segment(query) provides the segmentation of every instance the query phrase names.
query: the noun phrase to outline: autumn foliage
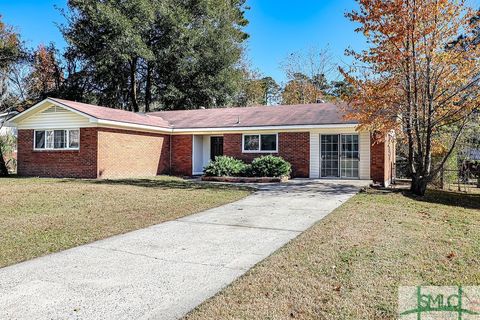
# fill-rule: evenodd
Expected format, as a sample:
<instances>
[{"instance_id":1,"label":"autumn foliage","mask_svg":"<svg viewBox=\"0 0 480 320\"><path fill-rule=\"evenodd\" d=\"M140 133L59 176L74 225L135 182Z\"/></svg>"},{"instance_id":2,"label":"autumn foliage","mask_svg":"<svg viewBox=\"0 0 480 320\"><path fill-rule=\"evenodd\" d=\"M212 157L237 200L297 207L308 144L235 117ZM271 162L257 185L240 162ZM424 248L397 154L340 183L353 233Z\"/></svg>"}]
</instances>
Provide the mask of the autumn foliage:
<instances>
[{"instance_id":1,"label":"autumn foliage","mask_svg":"<svg viewBox=\"0 0 480 320\"><path fill-rule=\"evenodd\" d=\"M288 82L285 87L282 93L282 103L291 105L294 104L304 104L315 103L323 98L323 92L319 89L311 82L307 79L295 79Z\"/></svg>"},{"instance_id":2,"label":"autumn foliage","mask_svg":"<svg viewBox=\"0 0 480 320\"><path fill-rule=\"evenodd\" d=\"M417 194L424 195L427 185L439 170L453 150L454 145L473 111L479 108L480 47L468 39L476 36L475 31L470 22L475 12L466 6L464 1L446 0L357 0L360 9L346 15L361 26L355 31L362 33L368 39L369 48L360 52L349 52L355 59L356 63L353 70L340 70L356 88L356 95L350 102L351 111L350 116L359 120L362 127L383 132L395 129L408 145L409 170L412 180L412 191ZM442 160L433 165L432 158L433 149L444 149ZM462 41L457 41L462 34ZM445 141L445 135L450 136Z\"/></svg>"},{"instance_id":3,"label":"autumn foliage","mask_svg":"<svg viewBox=\"0 0 480 320\"><path fill-rule=\"evenodd\" d=\"M60 87L64 79L62 70L56 58L56 51L53 45L48 46L40 45L33 55L32 69L27 81L27 88L29 95L36 100L40 100L45 98L50 94L57 91Z\"/></svg>"}]
</instances>

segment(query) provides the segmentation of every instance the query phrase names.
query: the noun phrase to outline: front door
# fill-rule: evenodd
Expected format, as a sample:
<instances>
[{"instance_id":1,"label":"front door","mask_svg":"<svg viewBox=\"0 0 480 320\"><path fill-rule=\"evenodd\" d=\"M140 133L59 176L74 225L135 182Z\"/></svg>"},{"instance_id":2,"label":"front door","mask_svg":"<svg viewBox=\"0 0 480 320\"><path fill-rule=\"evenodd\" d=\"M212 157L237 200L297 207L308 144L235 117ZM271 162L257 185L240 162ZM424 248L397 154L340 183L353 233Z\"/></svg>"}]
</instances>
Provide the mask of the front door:
<instances>
[{"instance_id":1,"label":"front door","mask_svg":"<svg viewBox=\"0 0 480 320\"><path fill-rule=\"evenodd\" d=\"M337 178L340 176L339 163L339 135L321 135L321 177L326 178L328 177Z\"/></svg>"},{"instance_id":2,"label":"front door","mask_svg":"<svg viewBox=\"0 0 480 320\"><path fill-rule=\"evenodd\" d=\"M211 137L210 152L210 159L213 160L218 156L222 156L223 154L223 137L219 136L217 137Z\"/></svg>"}]
</instances>

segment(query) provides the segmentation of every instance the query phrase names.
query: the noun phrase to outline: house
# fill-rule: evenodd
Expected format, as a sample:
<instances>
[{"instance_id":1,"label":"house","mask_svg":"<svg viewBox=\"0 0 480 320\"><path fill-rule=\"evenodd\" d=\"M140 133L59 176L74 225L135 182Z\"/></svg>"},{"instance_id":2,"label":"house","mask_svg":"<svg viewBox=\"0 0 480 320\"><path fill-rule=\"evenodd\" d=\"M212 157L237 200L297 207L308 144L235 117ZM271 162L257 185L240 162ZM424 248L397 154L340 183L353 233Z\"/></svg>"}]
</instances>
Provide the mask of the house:
<instances>
[{"instance_id":1,"label":"house","mask_svg":"<svg viewBox=\"0 0 480 320\"><path fill-rule=\"evenodd\" d=\"M8 120L18 114L20 112L15 111L12 111L8 112L0 113L0 136L4 136L11 135L16 136L17 132L16 128L9 123Z\"/></svg>"},{"instance_id":2,"label":"house","mask_svg":"<svg viewBox=\"0 0 480 320\"><path fill-rule=\"evenodd\" d=\"M18 174L25 176L91 178L108 178L153 176L158 174L191 175L201 174L204 166L217 155L226 155L248 161L265 154L279 155L292 164L292 176L308 178L370 179L383 184L389 184L393 173L394 138L388 135L374 144L370 131L357 131L358 124L354 121L344 120L341 108L334 104L324 103L303 105L205 109L178 111L165 111L142 114L58 99L48 98L11 119L18 129Z\"/></svg>"}]
</instances>

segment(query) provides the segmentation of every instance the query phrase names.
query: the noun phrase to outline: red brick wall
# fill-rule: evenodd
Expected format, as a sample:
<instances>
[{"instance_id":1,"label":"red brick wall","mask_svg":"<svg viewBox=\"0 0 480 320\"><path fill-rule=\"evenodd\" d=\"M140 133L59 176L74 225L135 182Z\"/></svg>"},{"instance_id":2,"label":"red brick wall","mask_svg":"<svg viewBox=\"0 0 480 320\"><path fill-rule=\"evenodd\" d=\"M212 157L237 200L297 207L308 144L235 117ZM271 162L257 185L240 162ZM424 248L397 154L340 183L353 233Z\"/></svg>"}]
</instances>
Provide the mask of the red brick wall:
<instances>
[{"instance_id":1,"label":"red brick wall","mask_svg":"<svg viewBox=\"0 0 480 320\"><path fill-rule=\"evenodd\" d=\"M178 175L192 175L192 135L167 135L132 131L102 128L81 128L80 139L80 151L33 151L33 130L19 130L18 149L18 174L28 176L86 178L110 178L140 176L150 176L155 174L170 173ZM282 157L292 164L292 177L309 177L309 132L298 132L294 133L279 133L279 152L274 154ZM266 153L242 153L242 134L225 134L224 139L224 154L249 162Z\"/></svg>"},{"instance_id":2,"label":"red brick wall","mask_svg":"<svg viewBox=\"0 0 480 320\"><path fill-rule=\"evenodd\" d=\"M171 135L172 142L171 155L171 173L175 175L192 175L192 151L193 135Z\"/></svg>"},{"instance_id":3,"label":"red brick wall","mask_svg":"<svg viewBox=\"0 0 480 320\"><path fill-rule=\"evenodd\" d=\"M160 174L169 172L169 135L126 130L113 129L107 128L98 128L98 178L116 178L153 176Z\"/></svg>"},{"instance_id":4,"label":"red brick wall","mask_svg":"<svg viewBox=\"0 0 480 320\"><path fill-rule=\"evenodd\" d=\"M242 153L242 134L224 134L224 155L231 156L235 158L240 159L246 162L250 162L254 159L263 155L271 154L276 156L280 156L292 164L292 177L309 177L310 145L310 137L309 132L280 132L278 135L278 153Z\"/></svg>"},{"instance_id":5,"label":"red brick wall","mask_svg":"<svg viewBox=\"0 0 480 320\"><path fill-rule=\"evenodd\" d=\"M18 161L17 174L24 176L57 177L86 178L97 178L97 128L80 128L80 150L58 151L33 151L33 140L34 130L18 130L18 154L17 152Z\"/></svg>"},{"instance_id":6,"label":"red brick wall","mask_svg":"<svg viewBox=\"0 0 480 320\"><path fill-rule=\"evenodd\" d=\"M395 173L393 172L395 159L396 155L395 150L395 138L388 134L385 136L372 136L371 153L371 178L375 183L379 183L383 185L389 185L394 177Z\"/></svg>"},{"instance_id":7,"label":"red brick wall","mask_svg":"<svg viewBox=\"0 0 480 320\"><path fill-rule=\"evenodd\" d=\"M292 164L292 176L295 177L309 178L310 154L310 132L293 132L291 133L279 133L279 155Z\"/></svg>"}]
</instances>

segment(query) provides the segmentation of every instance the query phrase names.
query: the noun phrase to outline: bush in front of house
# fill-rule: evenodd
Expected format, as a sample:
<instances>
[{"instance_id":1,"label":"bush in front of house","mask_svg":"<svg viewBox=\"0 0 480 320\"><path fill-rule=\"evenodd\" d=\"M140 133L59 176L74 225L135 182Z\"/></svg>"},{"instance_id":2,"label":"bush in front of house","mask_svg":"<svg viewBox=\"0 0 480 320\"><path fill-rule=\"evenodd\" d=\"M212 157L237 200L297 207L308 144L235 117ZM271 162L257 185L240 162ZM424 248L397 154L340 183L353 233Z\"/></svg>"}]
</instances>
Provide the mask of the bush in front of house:
<instances>
[{"instance_id":1,"label":"bush in front of house","mask_svg":"<svg viewBox=\"0 0 480 320\"><path fill-rule=\"evenodd\" d=\"M278 177L289 176L291 172L291 164L282 158L270 155L267 155L254 159L251 164L251 171L253 176L258 177Z\"/></svg>"},{"instance_id":2,"label":"bush in front of house","mask_svg":"<svg viewBox=\"0 0 480 320\"><path fill-rule=\"evenodd\" d=\"M243 161L236 159L232 157L224 156L217 156L214 161L209 162L204 169L204 174L207 176L240 176L244 173L246 169L246 165Z\"/></svg>"},{"instance_id":3,"label":"bush in front of house","mask_svg":"<svg viewBox=\"0 0 480 320\"><path fill-rule=\"evenodd\" d=\"M291 172L291 164L280 157L268 155L254 159L251 164L246 164L241 160L226 156L217 156L214 161L209 162L204 169L205 176L215 176L220 177L224 176L237 177L282 177L289 176Z\"/></svg>"},{"instance_id":4,"label":"bush in front of house","mask_svg":"<svg viewBox=\"0 0 480 320\"><path fill-rule=\"evenodd\" d=\"M242 172L240 172L239 176L244 177L254 177L254 175L251 164L245 164L244 168L243 168Z\"/></svg>"}]
</instances>

